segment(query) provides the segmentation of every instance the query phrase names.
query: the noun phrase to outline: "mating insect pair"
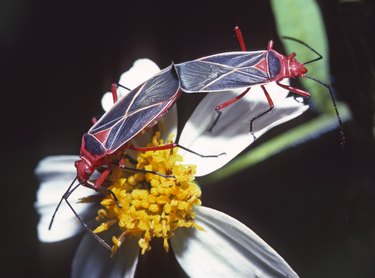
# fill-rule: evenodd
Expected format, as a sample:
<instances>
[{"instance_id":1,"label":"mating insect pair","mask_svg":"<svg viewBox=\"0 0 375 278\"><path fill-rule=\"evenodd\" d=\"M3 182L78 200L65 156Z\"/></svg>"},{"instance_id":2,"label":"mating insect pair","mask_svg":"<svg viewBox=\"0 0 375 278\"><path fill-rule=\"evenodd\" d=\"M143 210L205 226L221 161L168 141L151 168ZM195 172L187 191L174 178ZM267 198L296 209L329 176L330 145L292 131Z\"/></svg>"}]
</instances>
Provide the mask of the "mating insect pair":
<instances>
[{"instance_id":1,"label":"mating insect pair","mask_svg":"<svg viewBox=\"0 0 375 278\"><path fill-rule=\"evenodd\" d=\"M111 171L111 163L118 158L127 150L144 151L151 150L170 149L178 146L186 150L183 146L173 143L156 147L140 147L132 145L130 141L145 129L151 127L166 114L178 99L182 93L217 93L237 89L243 89L242 93L234 98L216 106L217 116L211 127L212 130L220 117L222 109L229 106L239 100L248 93L251 87L257 85L261 87L269 106L267 110L250 120L249 127L251 133L253 128L253 122L273 109L274 105L265 85L275 81L277 85L298 95L304 97L311 96L308 92L280 83L285 78L291 78L304 77L309 78L327 87L332 97L333 105L336 110L339 123L342 129L341 122L331 90L329 86L313 78L306 76L307 70L303 65L323 58L316 51L302 42L294 40L301 43L317 54L317 58L302 64L295 59L295 52L286 57L273 49L273 41L269 42L266 50L254 51L246 51L245 44L240 29L236 27L235 32L242 51L222 53L209 56L183 63L171 65L129 92L122 98L117 101L116 85L111 86L115 105L108 111L83 135L80 153L80 159L76 163L78 184L74 186L75 179L62 197L58 207L64 199L81 222L92 235L100 241L103 241L91 231L79 217L69 203L68 198L75 189L81 185L91 188L97 191L103 190L102 184ZM89 180L94 171L99 168L103 169L94 184ZM58 208L57 207L51 221L50 228ZM109 192L117 200L113 193Z\"/></svg>"}]
</instances>

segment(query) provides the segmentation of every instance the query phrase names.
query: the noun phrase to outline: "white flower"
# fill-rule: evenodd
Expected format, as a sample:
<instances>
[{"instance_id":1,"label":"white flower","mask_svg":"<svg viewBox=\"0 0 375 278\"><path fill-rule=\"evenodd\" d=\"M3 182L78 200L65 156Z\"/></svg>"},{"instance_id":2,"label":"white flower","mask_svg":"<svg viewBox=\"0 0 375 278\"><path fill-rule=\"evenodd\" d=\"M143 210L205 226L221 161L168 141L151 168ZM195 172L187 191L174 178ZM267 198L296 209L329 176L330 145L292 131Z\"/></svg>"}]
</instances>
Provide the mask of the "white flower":
<instances>
[{"instance_id":1,"label":"white flower","mask_svg":"<svg viewBox=\"0 0 375 278\"><path fill-rule=\"evenodd\" d=\"M296 277L297 275L279 255L250 229L235 219L221 212L201 206L195 206L196 216L195 223L204 228L205 232L190 228L180 228L175 231L175 235L170 239L176 258L186 273L192 277L276 277ZM186 151L179 151L184 157L184 164L196 164L198 176L206 175L222 167L252 143L255 139L249 132L249 123L251 119L268 109L268 104L260 88L254 87L246 96L236 103L224 109L219 120L210 133L208 129L218 114L213 110L217 105L230 99L242 92L212 93L205 97L192 114L181 133L179 144L202 154L217 154L225 152L225 154L215 158L201 158ZM68 206L63 201L51 231L47 229L55 207L67 187L76 175L74 164L78 156L56 156L43 159L35 170L41 184L37 194L36 208L41 217L38 226L38 236L41 241L48 242L63 240L83 230ZM107 250L103 248L89 235L85 235L77 251L72 268L73 277L134 277L140 247L134 239L127 238L114 257L110 258ZM304 112L308 107L291 97L287 97L288 92L270 83L266 86L276 106L273 110L255 121L253 131L257 138L273 127L296 117ZM122 76L120 84L132 88L156 73L155 64L144 59L135 63L134 67ZM83 196L92 195L93 191L81 186L70 196L69 200L86 223L94 218L96 210L90 209L88 204L75 204L76 200ZM171 132L177 134L177 109L171 109L165 117L162 133L166 139ZM109 109L111 96L105 95L102 106ZM136 143L141 147L142 140ZM141 70L145 67L152 70ZM127 94L124 89L121 94Z\"/></svg>"}]
</instances>

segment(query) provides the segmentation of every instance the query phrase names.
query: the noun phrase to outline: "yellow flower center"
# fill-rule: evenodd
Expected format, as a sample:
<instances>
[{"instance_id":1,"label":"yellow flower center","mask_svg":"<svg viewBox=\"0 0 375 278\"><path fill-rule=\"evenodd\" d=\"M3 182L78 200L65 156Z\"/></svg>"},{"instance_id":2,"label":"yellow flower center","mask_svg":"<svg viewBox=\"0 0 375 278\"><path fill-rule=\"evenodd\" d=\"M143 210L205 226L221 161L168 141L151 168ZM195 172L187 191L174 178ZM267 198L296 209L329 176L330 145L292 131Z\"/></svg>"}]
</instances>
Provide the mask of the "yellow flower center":
<instances>
[{"instance_id":1,"label":"yellow flower center","mask_svg":"<svg viewBox=\"0 0 375 278\"><path fill-rule=\"evenodd\" d=\"M112 195L108 194L101 202L102 207L98 212L96 220L102 223L93 232L99 233L107 230L116 223L122 232L118 235L112 237L113 244L112 253L116 252L126 238L132 236L138 238L142 254L151 249L150 242L152 238L163 238L163 244L165 251L169 249L168 239L173 236L175 230L180 227L193 227L203 229L194 223L194 205L200 205L201 189L194 183L195 165L181 165L182 157L177 152L177 148L163 150L149 151L142 153L137 153L137 169L152 171L174 177L164 177L158 174L137 172L115 167L108 179L110 183L108 188L116 197L120 206L116 204ZM159 138L161 133L157 132L148 147L153 147L163 145L163 140ZM126 166L134 168L128 160Z\"/></svg>"}]
</instances>

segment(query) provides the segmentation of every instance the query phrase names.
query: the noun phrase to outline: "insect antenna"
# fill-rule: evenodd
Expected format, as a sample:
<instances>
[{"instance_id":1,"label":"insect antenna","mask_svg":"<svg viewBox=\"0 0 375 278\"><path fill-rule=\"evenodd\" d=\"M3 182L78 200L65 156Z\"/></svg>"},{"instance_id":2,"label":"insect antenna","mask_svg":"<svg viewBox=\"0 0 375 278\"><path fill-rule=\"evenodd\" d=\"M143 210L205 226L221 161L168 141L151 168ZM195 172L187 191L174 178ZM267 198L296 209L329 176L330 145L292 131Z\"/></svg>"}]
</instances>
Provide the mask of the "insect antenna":
<instances>
[{"instance_id":1,"label":"insect antenna","mask_svg":"<svg viewBox=\"0 0 375 278\"><path fill-rule=\"evenodd\" d=\"M329 91L334 109L338 120L340 130L341 144L343 146L345 142L345 137L344 133L343 124L340 116L338 111L336 101L331 88L329 85L319 80L309 76L307 76L305 74L304 78L307 78L316 82L327 88Z\"/></svg>"},{"instance_id":2,"label":"insect antenna","mask_svg":"<svg viewBox=\"0 0 375 278\"><path fill-rule=\"evenodd\" d=\"M64 199L74 214L81 224L90 235L98 241L101 245L107 249L107 250L112 251L111 247L105 242L105 240L100 237L89 228L88 226L81 218L67 199L75 189L76 189L82 184L80 183L74 187L71 191L67 191L64 195L62 199Z\"/></svg>"},{"instance_id":3,"label":"insect antenna","mask_svg":"<svg viewBox=\"0 0 375 278\"><path fill-rule=\"evenodd\" d=\"M77 178L78 177L74 178L72 182L66 191L62 196L57 206L56 207L54 212L51 218L51 220L48 229L50 230L53 224L55 216L63 200L67 198L78 186L77 186L71 190L71 189L73 185L77 179ZM79 183L78 185L80 185Z\"/></svg>"},{"instance_id":4,"label":"insect antenna","mask_svg":"<svg viewBox=\"0 0 375 278\"><path fill-rule=\"evenodd\" d=\"M317 55L318 55L318 57L303 63L305 65L309 63L311 63L322 59L323 57L323 56L310 46L304 42L298 39L291 37L287 36L283 36L280 38L289 40L294 41L303 45L309 49Z\"/></svg>"},{"instance_id":5,"label":"insect antenna","mask_svg":"<svg viewBox=\"0 0 375 278\"><path fill-rule=\"evenodd\" d=\"M73 187L73 186L77 179L77 176L72 182L66 191L61 198L54 212L49 225L49 230L50 230L54 221L55 216L63 200L65 200L65 201L72 211L81 224L89 234L95 238L98 242L108 250L110 251L112 250L110 246L101 238L91 230L74 209L73 207L68 200L69 196L83 183L79 183Z\"/></svg>"}]
</instances>

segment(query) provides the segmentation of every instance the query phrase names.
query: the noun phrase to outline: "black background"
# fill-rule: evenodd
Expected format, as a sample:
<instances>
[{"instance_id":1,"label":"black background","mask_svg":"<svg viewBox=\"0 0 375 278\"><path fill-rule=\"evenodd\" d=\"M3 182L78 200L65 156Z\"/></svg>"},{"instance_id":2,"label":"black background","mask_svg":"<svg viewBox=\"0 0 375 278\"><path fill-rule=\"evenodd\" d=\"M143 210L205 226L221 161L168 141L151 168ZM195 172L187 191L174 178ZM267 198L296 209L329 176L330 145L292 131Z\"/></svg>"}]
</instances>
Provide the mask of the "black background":
<instances>
[{"instance_id":1,"label":"black background","mask_svg":"<svg viewBox=\"0 0 375 278\"><path fill-rule=\"evenodd\" d=\"M273 16L268 1L154 1L150 3L143 1L19 1L2 1L0 10L1 22L0 66L2 95L1 192L1 271L12 277L69 277L71 259L80 237L54 244L42 244L37 241L36 232L37 217L33 205L38 184L32 172L38 161L47 155L78 154L81 136L89 127L91 116L101 114L100 100L102 95L137 58L147 57L153 60L162 68L173 62L182 62L206 55L239 49L232 31L236 24L243 30L248 49L264 49L269 39L275 39L275 48L283 52L277 37ZM340 147L336 130L317 139L289 150L239 174L203 188L203 203L237 218L256 232L279 253L301 277L372 277L375 251L375 219L374 148L372 135L374 104L374 88L373 57L367 58L362 48L374 49L373 34L369 30L374 22L374 6L369 1L363 9L353 5L345 10L334 1L321 1L329 38L332 79L338 98L347 102L354 113L354 120L345 125L347 140L344 152ZM174 278L180 271L171 254L160 253L156 244L152 251L144 256L139 264L138 275L145 278L151 272ZM185 118L193 104L184 98L177 104ZM284 124L259 140L256 145L289 127ZM358 38L361 34L365 37L364 46Z\"/></svg>"}]
</instances>

